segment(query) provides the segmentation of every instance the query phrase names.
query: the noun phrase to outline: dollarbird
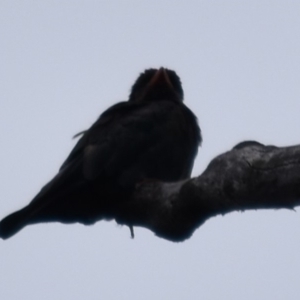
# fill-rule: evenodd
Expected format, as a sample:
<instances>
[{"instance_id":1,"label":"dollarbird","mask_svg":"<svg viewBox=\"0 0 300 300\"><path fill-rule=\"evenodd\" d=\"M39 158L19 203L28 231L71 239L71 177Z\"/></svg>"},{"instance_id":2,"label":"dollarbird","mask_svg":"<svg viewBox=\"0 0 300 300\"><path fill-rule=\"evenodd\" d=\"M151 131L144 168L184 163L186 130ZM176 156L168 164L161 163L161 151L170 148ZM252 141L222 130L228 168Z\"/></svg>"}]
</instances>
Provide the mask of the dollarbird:
<instances>
[{"instance_id":1,"label":"dollarbird","mask_svg":"<svg viewBox=\"0 0 300 300\"><path fill-rule=\"evenodd\" d=\"M78 134L79 140L53 179L47 183L28 205L4 218L0 223L0 238L7 239L27 225L43 222L80 223L89 225L103 219L114 219L114 207L120 201L127 201L137 185L150 180L172 182L186 179L190 177L196 155L202 141L201 132L195 115L183 102L183 91L180 79L174 71L164 68L158 69L147 69L140 75L132 86L128 101L117 103L103 112L97 120L89 129Z\"/></svg>"}]
</instances>

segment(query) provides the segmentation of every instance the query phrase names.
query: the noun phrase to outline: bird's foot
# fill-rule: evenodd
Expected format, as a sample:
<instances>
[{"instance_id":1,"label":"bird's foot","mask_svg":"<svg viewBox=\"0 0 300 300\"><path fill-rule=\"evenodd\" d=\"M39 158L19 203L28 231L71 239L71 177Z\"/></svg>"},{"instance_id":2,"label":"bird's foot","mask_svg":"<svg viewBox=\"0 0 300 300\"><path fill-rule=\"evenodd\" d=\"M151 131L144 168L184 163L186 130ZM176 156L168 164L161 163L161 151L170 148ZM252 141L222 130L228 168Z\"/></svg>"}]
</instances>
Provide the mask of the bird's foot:
<instances>
[{"instance_id":1,"label":"bird's foot","mask_svg":"<svg viewBox=\"0 0 300 300\"><path fill-rule=\"evenodd\" d=\"M132 240L133 238L134 240L134 230L132 225L128 225L130 230Z\"/></svg>"}]
</instances>

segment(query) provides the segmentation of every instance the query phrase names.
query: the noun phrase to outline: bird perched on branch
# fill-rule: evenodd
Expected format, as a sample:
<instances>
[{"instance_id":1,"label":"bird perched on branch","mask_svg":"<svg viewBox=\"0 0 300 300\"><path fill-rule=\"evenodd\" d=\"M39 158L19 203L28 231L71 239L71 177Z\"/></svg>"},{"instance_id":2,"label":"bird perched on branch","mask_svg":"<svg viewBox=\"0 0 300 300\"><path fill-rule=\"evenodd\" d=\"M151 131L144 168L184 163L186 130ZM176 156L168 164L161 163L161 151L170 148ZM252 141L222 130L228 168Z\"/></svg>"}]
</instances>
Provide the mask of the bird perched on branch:
<instances>
[{"instance_id":1,"label":"bird perched on branch","mask_svg":"<svg viewBox=\"0 0 300 300\"><path fill-rule=\"evenodd\" d=\"M81 133L81 137L54 178L44 186L34 199L24 208L4 218L0 223L0 237L4 239L9 238L27 225L42 222L52 222L94 224L97 220L114 218L114 207L121 201L126 201L137 185L149 180L157 180L167 182L182 180L190 177L198 147L202 140L200 130L195 116L183 103L183 91L180 80L175 72L164 68L158 69L149 69L140 75L132 87L128 101L118 103L107 109L89 129Z\"/></svg>"}]
</instances>

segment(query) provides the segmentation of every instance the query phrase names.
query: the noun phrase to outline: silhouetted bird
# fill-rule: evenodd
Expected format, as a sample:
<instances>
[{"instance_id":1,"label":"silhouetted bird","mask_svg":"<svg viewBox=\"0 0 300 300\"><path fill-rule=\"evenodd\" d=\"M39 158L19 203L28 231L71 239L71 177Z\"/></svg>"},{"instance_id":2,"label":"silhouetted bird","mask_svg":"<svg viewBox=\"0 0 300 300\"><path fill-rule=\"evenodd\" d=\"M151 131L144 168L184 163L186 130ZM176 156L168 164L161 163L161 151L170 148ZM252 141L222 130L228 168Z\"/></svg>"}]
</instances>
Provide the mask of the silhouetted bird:
<instances>
[{"instance_id":1,"label":"silhouetted bird","mask_svg":"<svg viewBox=\"0 0 300 300\"><path fill-rule=\"evenodd\" d=\"M133 85L128 101L115 104L104 112L89 130L81 133L82 136L60 169L58 174L48 183L41 190L28 206L4 218L0 223L0 238L7 239L29 224L56 221L64 223L70 223L77 222L85 224L92 224L102 218L114 218L114 206L120 201L126 201L126 197L130 196L136 185L148 180L156 180L170 182L185 179L190 177L195 157L202 139L195 115L183 104L183 92L180 80L176 73L171 70L160 68L159 70L149 69L142 73Z\"/></svg>"}]
</instances>

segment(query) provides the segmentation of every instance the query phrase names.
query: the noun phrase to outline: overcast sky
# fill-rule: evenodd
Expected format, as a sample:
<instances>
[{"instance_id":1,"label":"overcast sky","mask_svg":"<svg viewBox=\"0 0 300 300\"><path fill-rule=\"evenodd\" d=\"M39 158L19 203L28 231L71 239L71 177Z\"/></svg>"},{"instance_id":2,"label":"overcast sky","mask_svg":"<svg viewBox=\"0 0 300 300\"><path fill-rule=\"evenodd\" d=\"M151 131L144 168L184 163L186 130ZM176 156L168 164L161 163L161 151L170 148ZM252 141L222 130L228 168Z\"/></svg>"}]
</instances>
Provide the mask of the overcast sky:
<instances>
[{"instance_id":1,"label":"overcast sky","mask_svg":"<svg viewBox=\"0 0 300 300\"><path fill-rule=\"evenodd\" d=\"M26 205L47 181L53 177L76 141L70 138L76 133L89 127L103 110L116 102L127 99L130 88L136 78L145 68L165 66L176 71L181 78L185 94L185 102L199 118L204 140L195 164L193 175L200 175L211 159L244 139L254 139L263 143L281 146L300 143L300 2L283 0L213 1L4 1L0 3L0 122L1 133L0 172L0 218ZM266 210L231 214L209 220L184 243L174 243L158 238L150 230L135 228L136 239L132 240L128 228L117 226L115 222L99 222L94 226L51 224L29 226L9 240L0 241L0 300L101 299L146 299L201 299L212 300L219 299L242 300L249 299L298 300L300 295L300 213L285 210L271 211Z\"/></svg>"}]
</instances>

